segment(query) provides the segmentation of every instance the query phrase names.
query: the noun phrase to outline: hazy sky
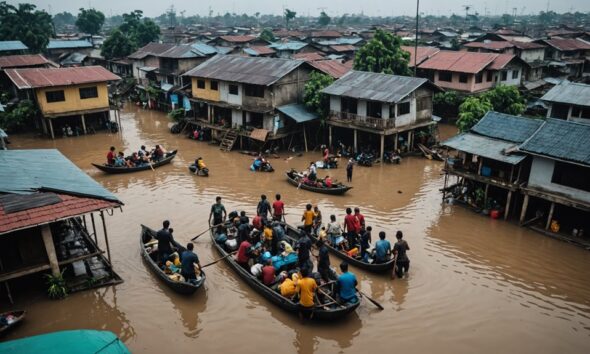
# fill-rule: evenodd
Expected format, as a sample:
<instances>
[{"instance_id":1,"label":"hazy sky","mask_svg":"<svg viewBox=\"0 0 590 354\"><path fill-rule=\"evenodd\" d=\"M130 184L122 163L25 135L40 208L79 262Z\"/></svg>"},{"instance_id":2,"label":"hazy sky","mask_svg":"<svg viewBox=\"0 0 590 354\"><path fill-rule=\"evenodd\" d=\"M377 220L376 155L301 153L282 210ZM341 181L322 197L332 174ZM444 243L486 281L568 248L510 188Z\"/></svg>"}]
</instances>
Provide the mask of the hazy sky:
<instances>
[{"instance_id":1,"label":"hazy sky","mask_svg":"<svg viewBox=\"0 0 590 354\"><path fill-rule=\"evenodd\" d=\"M257 12L278 14L282 12L284 7L294 10L301 14L317 15L324 6L328 15L337 16L347 13L358 13L363 12L368 15L414 15L416 4L414 0L295 0L193 0L72 0L7 0L12 4L23 2L33 3L52 14L64 11L68 11L76 14L80 7L93 7L104 12L107 16L139 9L143 10L145 15L152 17L162 13L173 3L178 14L182 9L186 11L185 15L198 14L205 17L211 7L213 14L231 12L253 14ZM590 11L590 0L510 0L420 0L421 13L436 15L465 14L462 5L473 5L472 13L476 11L483 15L486 11L492 15L513 12L513 8L517 8L517 13L537 13L548 8L557 12L577 11L584 12Z\"/></svg>"}]
</instances>

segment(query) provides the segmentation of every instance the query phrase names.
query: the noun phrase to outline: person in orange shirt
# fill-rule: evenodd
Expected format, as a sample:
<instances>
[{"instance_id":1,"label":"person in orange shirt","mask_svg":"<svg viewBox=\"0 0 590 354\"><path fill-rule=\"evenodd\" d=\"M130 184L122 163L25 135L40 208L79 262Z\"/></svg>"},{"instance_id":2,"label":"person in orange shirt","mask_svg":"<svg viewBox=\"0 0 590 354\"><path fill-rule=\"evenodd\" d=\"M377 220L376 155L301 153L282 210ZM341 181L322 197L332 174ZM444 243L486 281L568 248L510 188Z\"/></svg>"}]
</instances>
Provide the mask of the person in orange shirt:
<instances>
[{"instance_id":1,"label":"person in orange shirt","mask_svg":"<svg viewBox=\"0 0 590 354\"><path fill-rule=\"evenodd\" d=\"M318 286L314 278L309 277L309 270L306 268L302 268L301 271L302 279L298 280L296 287L296 291L299 296L299 316L302 322L306 319L311 319L313 316L313 310L315 305L314 300L314 296Z\"/></svg>"},{"instance_id":2,"label":"person in orange shirt","mask_svg":"<svg viewBox=\"0 0 590 354\"><path fill-rule=\"evenodd\" d=\"M312 209L312 205L311 204L307 204L301 220L302 221L304 222L303 228L306 233L310 234L312 231L315 214Z\"/></svg>"}]
</instances>

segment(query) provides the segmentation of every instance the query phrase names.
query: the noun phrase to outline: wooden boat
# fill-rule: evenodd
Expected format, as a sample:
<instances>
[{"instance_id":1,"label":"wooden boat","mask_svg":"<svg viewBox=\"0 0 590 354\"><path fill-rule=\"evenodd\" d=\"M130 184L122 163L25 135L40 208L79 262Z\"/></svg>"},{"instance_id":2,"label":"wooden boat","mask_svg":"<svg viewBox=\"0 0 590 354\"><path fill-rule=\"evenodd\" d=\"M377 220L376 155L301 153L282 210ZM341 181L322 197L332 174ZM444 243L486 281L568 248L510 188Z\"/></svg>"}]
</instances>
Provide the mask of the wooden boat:
<instances>
[{"instance_id":1,"label":"wooden boat","mask_svg":"<svg viewBox=\"0 0 590 354\"><path fill-rule=\"evenodd\" d=\"M87 330L67 330L38 335L0 343L0 353L34 354L38 353L51 354L74 353L98 353L123 354L130 354L131 352L115 334L109 331Z\"/></svg>"},{"instance_id":2,"label":"wooden boat","mask_svg":"<svg viewBox=\"0 0 590 354\"><path fill-rule=\"evenodd\" d=\"M206 277L204 272L201 273L201 277L196 285L188 282L176 281L170 279L166 273L160 269L156 262L154 262L148 253L145 244L151 240L155 239L156 231L144 225L141 225L141 231L139 240L140 244L140 251L143 258L147 264L149 269L168 286L177 293L184 294L191 294L201 287L205 281ZM178 253L181 254L186 249L176 242L174 244L178 249Z\"/></svg>"},{"instance_id":3,"label":"wooden boat","mask_svg":"<svg viewBox=\"0 0 590 354\"><path fill-rule=\"evenodd\" d=\"M0 334L6 333L7 332L16 326L25 318L26 312L27 311L21 310L17 310L15 311L11 311L3 313L0 314L0 317L4 318L8 316L12 316L14 317L11 322L10 324L4 325L0 324Z\"/></svg>"},{"instance_id":4,"label":"wooden boat","mask_svg":"<svg viewBox=\"0 0 590 354\"><path fill-rule=\"evenodd\" d=\"M228 252L221 246L215 242L215 231L212 229L210 233L212 241L219 254L224 257L228 265L252 288L268 300L278 306L285 311L296 314L298 313L298 304L287 298L265 285L257 278L236 262L233 256L228 256ZM359 302L352 304L341 305L335 308L316 307L314 311L313 319L317 320L326 321L334 320L342 318L354 311L361 303L359 293Z\"/></svg>"},{"instance_id":5,"label":"wooden boat","mask_svg":"<svg viewBox=\"0 0 590 354\"><path fill-rule=\"evenodd\" d=\"M444 161L443 157L436 151L429 148L422 144L418 143L417 145L420 150L425 157L431 160L433 159L439 161Z\"/></svg>"},{"instance_id":6,"label":"wooden boat","mask_svg":"<svg viewBox=\"0 0 590 354\"><path fill-rule=\"evenodd\" d=\"M293 175L294 171L292 170L286 172L287 181L291 184L299 188L313 192L326 194L333 195L342 195L354 187L344 185L341 183L334 184L331 188L321 187L315 187L305 184L301 183L301 184L297 181Z\"/></svg>"},{"instance_id":7,"label":"wooden boat","mask_svg":"<svg viewBox=\"0 0 590 354\"><path fill-rule=\"evenodd\" d=\"M156 168L167 164L171 162L177 154L177 150L173 150L173 151L166 153L165 157L156 162L152 162L150 168L150 164L144 164L140 166L132 167L117 167L111 166L104 164L98 164L92 163L93 166L104 172L111 174L129 173L141 171L145 170L149 170L152 168Z\"/></svg>"},{"instance_id":8,"label":"wooden boat","mask_svg":"<svg viewBox=\"0 0 590 354\"><path fill-rule=\"evenodd\" d=\"M349 264L354 266L374 273L378 273L391 272L394 265L394 261L393 258L386 263L376 264L367 263L353 257L349 257L347 254L340 251L330 245L326 243L325 245L331 253L345 261ZM287 230L287 235L292 238L298 240L301 235L301 230L295 230L289 226ZM310 237L314 243L317 242L317 238L311 234Z\"/></svg>"}]
</instances>

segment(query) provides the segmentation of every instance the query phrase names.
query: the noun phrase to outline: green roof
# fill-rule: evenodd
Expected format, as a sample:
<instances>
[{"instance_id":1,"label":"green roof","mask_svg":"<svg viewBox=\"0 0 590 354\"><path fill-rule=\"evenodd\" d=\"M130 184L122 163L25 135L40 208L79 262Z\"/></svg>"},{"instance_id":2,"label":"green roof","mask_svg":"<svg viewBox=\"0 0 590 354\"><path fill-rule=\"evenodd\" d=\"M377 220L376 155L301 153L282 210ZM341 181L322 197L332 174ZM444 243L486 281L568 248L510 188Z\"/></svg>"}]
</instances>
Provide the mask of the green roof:
<instances>
[{"instance_id":1,"label":"green roof","mask_svg":"<svg viewBox=\"0 0 590 354\"><path fill-rule=\"evenodd\" d=\"M305 105L301 104L291 104L278 107L276 109L294 120L298 123L302 123L320 118L317 114L306 109Z\"/></svg>"},{"instance_id":2,"label":"green roof","mask_svg":"<svg viewBox=\"0 0 590 354\"><path fill-rule=\"evenodd\" d=\"M0 150L0 193L25 194L30 194L40 190L59 192L66 194L102 199L122 203L119 199L81 170L56 149L35 149L33 150Z\"/></svg>"},{"instance_id":3,"label":"green roof","mask_svg":"<svg viewBox=\"0 0 590 354\"><path fill-rule=\"evenodd\" d=\"M544 120L511 115L490 111L474 126L472 127L470 131L477 134L489 137L516 143L522 143L537 131L539 127L543 124Z\"/></svg>"},{"instance_id":4,"label":"green roof","mask_svg":"<svg viewBox=\"0 0 590 354\"><path fill-rule=\"evenodd\" d=\"M31 354L35 353L53 354L86 353L117 354L128 354L131 352L127 348L114 333L108 331L86 330L70 330L66 331L61 331L28 337L20 339L0 343L0 352L5 353Z\"/></svg>"}]
</instances>

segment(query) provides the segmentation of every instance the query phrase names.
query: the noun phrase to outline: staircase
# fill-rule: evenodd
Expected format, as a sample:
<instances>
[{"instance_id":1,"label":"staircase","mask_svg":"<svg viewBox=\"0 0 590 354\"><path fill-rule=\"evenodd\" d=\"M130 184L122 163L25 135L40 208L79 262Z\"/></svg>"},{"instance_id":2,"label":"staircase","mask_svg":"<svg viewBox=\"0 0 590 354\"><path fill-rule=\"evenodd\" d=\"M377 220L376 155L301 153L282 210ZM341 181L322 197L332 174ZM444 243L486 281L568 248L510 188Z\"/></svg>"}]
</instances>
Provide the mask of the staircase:
<instances>
[{"instance_id":1,"label":"staircase","mask_svg":"<svg viewBox=\"0 0 590 354\"><path fill-rule=\"evenodd\" d=\"M237 130L233 129L229 129L225 134L221 140L220 146L220 150L225 151L231 151L238 137L238 133Z\"/></svg>"}]
</instances>

